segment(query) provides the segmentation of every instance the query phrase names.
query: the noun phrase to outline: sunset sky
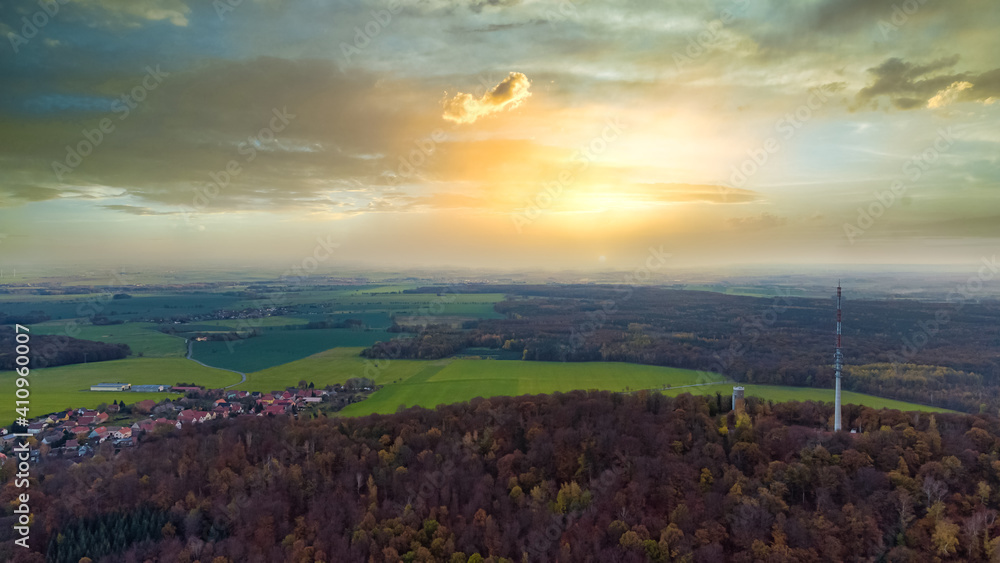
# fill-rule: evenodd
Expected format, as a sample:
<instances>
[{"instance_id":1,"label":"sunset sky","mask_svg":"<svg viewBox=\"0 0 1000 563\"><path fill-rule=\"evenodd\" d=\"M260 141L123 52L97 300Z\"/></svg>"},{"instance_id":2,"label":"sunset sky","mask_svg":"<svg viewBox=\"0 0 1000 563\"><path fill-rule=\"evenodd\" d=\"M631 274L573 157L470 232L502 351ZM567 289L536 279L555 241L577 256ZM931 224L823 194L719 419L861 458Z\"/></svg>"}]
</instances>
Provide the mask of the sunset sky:
<instances>
[{"instance_id":1,"label":"sunset sky","mask_svg":"<svg viewBox=\"0 0 1000 563\"><path fill-rule=\"evenodd\" d=\"M1000 13L996 0L935 2L888 0L725 1L413 0L332 2L276 0L52 0L52 5L17 0L0 9L0 256L5 263L173 264L295 262L313 253L318 238L339 243L333 260L381 267L458 266L517 268L628 269L643 261L652 247L665 249L678 266L746 264L967 264L997 253L1000 242Z\"/></svg>"}]
</instances>

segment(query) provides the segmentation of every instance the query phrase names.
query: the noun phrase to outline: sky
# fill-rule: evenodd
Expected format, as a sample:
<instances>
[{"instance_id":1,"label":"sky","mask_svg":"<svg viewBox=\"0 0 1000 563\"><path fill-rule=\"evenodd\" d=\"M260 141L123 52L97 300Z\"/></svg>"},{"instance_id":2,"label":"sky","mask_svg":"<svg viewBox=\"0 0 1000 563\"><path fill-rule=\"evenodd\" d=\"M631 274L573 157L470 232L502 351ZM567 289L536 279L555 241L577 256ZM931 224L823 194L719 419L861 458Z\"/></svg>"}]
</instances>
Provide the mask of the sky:
<instances>
[{"instance_id":1,"label":"sky","mask_svg":"<svg viewBox=\"0 0 1000 563\"><path fill-rule=\"evenodd\" d=\"M246 0L14 0L0 5L0 260L12 264L290 264L321 255L324 267L360 263L374 268L451 267L629 270L665 253L676 267L746 264L977 264L1000 247L1000 7L993 0L825 0L779 1L415 0L328 1Z\"/></svg>"}]
</instances>

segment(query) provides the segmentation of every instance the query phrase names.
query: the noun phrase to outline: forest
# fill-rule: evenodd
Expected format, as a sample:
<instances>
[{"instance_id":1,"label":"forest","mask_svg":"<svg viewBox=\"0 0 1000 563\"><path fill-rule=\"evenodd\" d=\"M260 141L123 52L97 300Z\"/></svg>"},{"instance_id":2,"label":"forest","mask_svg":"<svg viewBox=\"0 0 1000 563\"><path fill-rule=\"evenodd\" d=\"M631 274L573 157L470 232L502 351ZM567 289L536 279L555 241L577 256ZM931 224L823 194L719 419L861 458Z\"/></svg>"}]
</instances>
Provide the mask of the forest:
<instances>
[{"instance_id":1,"label":"forest","mask_svg":"<svg viewBox=\"0 0 1000 563\"><path fill-rule=\"evenodd\" d=\"M179 430L169 427L116 456L107 447L83 462L58 461L40 465L30 486L34 521L31 552L12 546L10 511L15 469L10 459L0 469L0 499L6 508L0 526L0 559L17 563L276 562L630 562L992 561L1000 557L1000 440L1000 420L990 415L909 413L845 406L844 424L861 432L829 432L832 406L807 402L773 404L750 398L733 413L728 396L669 398L657 393L580 392L499 398L355 419L242 417Z\"/></svg>"},{"instance_id":2,"label":"forest","mask_svg":"<svg viewBox=\"0 0 1000 563\"><path fill-rule=\"evenodd\" d=\"M30 335L29 347L32 351L29 355L32 368L54 367L62 365L120 359L127 357L132 352L127 344L115 344L79 339L64 335ZM0 371L13 370L17 367L16 360L16 334L13 326L0 326Z\"/></svg>"},{"instance_id":3,"label":"forest","mask_svg":"<svg viewBox=\"0 0 1000 563\"><path fill-rule=\"evenodd\" d=\"M836 303L832 292L830 300L787 297L763 298L649 287L574 285L469 285L455 288L455 292L506 292L507 298L495 306L506 318L468 322L461 330L446 326L408 327L407 331L422 332L421 338L379 343L362 353L367 357L438 358L454 354L467 347L500 347L521 352L523 360L554 361L618 361L706 370L721 373L739 382L832 388ZM866 393L877 387L881 396L923 402L971 413L1000 410L1000 302L986 300L936 303L907 300L850 301L849 291L843 309L844 364L880 372L878 382L844 379L845 388ZM925 366L941 367L958 376L947 381L934 377L912 380L900 372ZM415 291L432 292L440 289L431 287Z\"/></svg>"}]
</instances>

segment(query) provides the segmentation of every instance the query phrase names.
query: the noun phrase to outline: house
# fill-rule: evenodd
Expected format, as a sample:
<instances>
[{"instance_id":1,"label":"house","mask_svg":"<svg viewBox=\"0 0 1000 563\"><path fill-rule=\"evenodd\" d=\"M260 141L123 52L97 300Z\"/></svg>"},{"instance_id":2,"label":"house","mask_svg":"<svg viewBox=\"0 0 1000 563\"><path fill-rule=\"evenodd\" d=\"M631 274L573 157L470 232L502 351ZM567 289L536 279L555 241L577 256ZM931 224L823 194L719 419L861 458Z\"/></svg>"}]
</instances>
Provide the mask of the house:
<instances>
[{"instance_id":1,"label":"house","mask_svg":"<svg viewBox=\"0 0 1000 563\"><path fill-rule=\"evenodd\" d=\"M82 435L80 434L86 435L90 433L91 431L90 427L81 425L70 429L70 433L76 435Z\"/></svg>"},{"instance_id":2,"label":"house","mask_svg":"<svg viewBox=\"0 0 1000 563\"><path fill-rule=\"evenodd\" d=\"M200 423L215 417L212 413L202 411L190 410L183 410L178 415L178 424L187 424Z\"/></svg>"},{"instance_id":3,"label":"house","mask_svg":"<svg viewBox=\"0 0 1000 563\"><path fill-rule=\"evenodd\" d=\"M100 424L108 420L109 416L107 413L102 412L96 414L94 419L94 423L96 424Z\"/></svg>"},{"instance_id":4,"label":"house","mask_svg":"<svg viewBox=\"0 0 1000 563\"><path fill-rule=\"evenodd\" d=\"M89 426L95 423L95 415L83 415L78 418L77 422L82 426Z\"/></svg>"},{"instance_id":5,"label":"house","mask_svg":"<svg viewBox=\"0 0 1000 563\"><path fill-rule=\"evenodd\" d=\"M120 440L128 439L132 437L132 429L129 427L122 427L112 432L115 439Z\"/></svg>"},{"instance_id":6,"label":"house","mask_svg":"<svg viewBox=\"0 0 1000 563\"><path fill-rule=\"evenodd\" d=\"M133 404L133 409L143 413L147 413L151 411L156 405L156 401L152 399L145 400L139 401Z\"/></svg>"},{"instance_id":7,"label":"house","mask_svg":"<svg viewBox=\"0 0 1000 563\"><path fill-rule=\"evenodd\" d=\"M63 433L56 431L45 433L41 440L43 444L51 445L56 442L57 442L63 438Z\"/></svg>"},{"instance_id":8,"label":"house","mask_svg":"<svg viewBox=\"0 0 1000 563\"><path fill-rule=\"evenodd\" d=\"M316 397L306 397L302 400L307 403L317 403L322 402L323 398L318 396Z\"/></svg>"},{"instance_id":9,"label":"house","mask_svg":"<svg viewBox=\"0 0 1000 563\"><path fill-rule=\"evenodd\" d=\"M47 424L43 422L35 422L28 425L27 431L29 434L36 435L41 433L45 428Z\"/></svg>"},{"instance_id":10,"label":"house","mask_svg":"<svg viewBox=\"0 0 1000 563\"><path fill-rule=\"evenodd\" d=\"M100 426L102 427L95 428L87 437L91 439L96 439L100 443L104 442L110 435L110 433L106 427Z\"/></svg>"},{"instance_id":11,"label":"house","mask_svg":"<svg viewBox=\"0 0 1000 563\"><path fill-rule=\"evenodd\" d=\"M154 428L156 424L155 421L148 419L134 423L131 427L132 433L139 432L151 432Z\"/></svg>"},{"instance_id":12,"label":"house","mask_svg":"<svg viewBox=\"0 0 1000 563\"><path fill-rule=\"evenodd\" d=\"M287 412L285 406L277 405L270 405L265 407L261 413L263 415L283 415Z\"/></svg>"},{"instance_id":13,"label":"house","mask_svg":"<svg viewBox=\"0 0 1000 563\"><path fill-rule=\"evenodd\" d=\"M67 440L63 446L65 450L70 451L74 451L79 448L79 444L78 440L73 439L71 440Z\"/></svg>"}]
</instances>

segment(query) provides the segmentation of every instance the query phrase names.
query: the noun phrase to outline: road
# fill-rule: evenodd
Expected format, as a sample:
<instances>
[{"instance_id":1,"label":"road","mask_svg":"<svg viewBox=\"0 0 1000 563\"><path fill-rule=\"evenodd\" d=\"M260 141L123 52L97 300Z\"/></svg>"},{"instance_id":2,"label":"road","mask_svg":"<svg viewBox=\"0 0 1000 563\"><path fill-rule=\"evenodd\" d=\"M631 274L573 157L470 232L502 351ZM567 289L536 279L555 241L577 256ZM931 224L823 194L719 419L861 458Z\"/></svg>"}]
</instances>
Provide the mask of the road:
<instances>
[{"instance_id":1,"label":"road","mask_svg":"<svg viewBox=\"0 0 1000 563\"><path fill-rule=\"evenodd\" d=\"M732 380L724 380L720 381L714 381L703 383L692 384L672 386L663 386L654 388L630 390L628 393L635 393L641 391L661 391L692 387L707 386L727 384L736 384L736 382Z\"/></svg>"},{"instance_id":2,"label":"road","mask_svg":"<svg viewBox=\"0 0 1000 563\"><path fill-rule=\"evenodd\" d=\"M189 339L185 339L187 346L187 354L186 358L208 368L217 369L238 374L242 377L239 382L223 387L223 389L227 389L243 383L246 381L247 377L245 373L215 366L211 366L193 358L192 355L192 350L193 344Z\"/></svg>"}]
</instances>

